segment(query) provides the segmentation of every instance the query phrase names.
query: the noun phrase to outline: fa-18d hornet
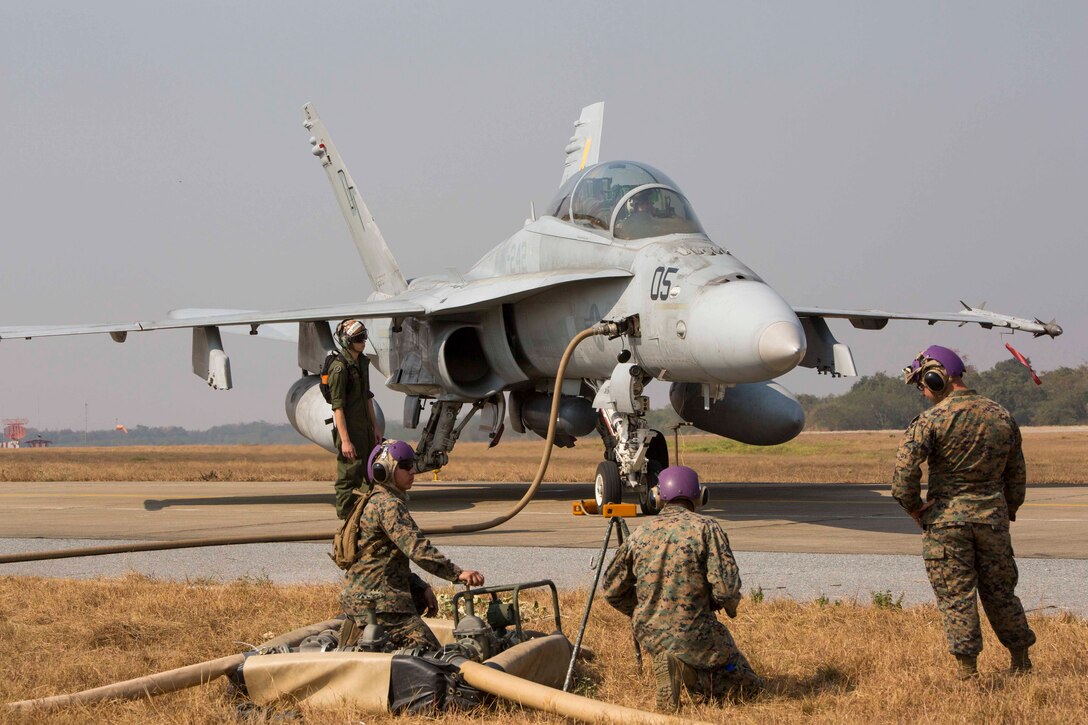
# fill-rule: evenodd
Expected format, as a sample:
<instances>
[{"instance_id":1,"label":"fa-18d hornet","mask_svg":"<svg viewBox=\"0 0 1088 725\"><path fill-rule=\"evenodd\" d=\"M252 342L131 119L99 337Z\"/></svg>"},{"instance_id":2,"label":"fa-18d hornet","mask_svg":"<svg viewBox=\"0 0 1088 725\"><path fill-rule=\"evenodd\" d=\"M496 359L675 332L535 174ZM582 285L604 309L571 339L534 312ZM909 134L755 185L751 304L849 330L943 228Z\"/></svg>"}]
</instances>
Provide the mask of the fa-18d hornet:
<instances>
[{"instance_id":1,"label":"fa-18d hornet","mask_svg":"<svg viewBox=\"0 0 1088 725\"><path fill-rule=\"evenodd\" d=\"M576 349L562 381L556 440L562 446L596 432L604 441L604 455L595 476L598 503L618 502L627 488L636 492L645 512L653 512L649 492L669 458L665 439L647 425L644 386L653 379L671 382L670 399L679 416L705 431L751 444L772 445L790 440L803 429L804 413L795 396L773 380L800 365L838 376L857 375L849 348L834 338L825 319L846 318L857 328L881 330L891 318L970 323L1057 337L1060 326L971 308L951 313L901 313L792 306L748 266L709 238L683 192L667 175L646 164L629 161L599 162L604 103L584 107L568 145L559 188L553 201L463 274L443 274L406 280L313 105L302 107L311 150L327 174L374 289L367 302L265 312L183 309L158 322L0 329L0 338L103 333L122 343L130 331L192 328L194 372L216 389L229 389L232 379L219 328L296 339L302 377L288 389L286 415L301 435L333 451L329 406L318 391L318 372L334 344L328 321L351 317L370 319L369 359L387 377L386 386L405 395L404 425L417 429L426 403L430 413L419 437L417 467L421 472L444 466L466 422L477 413L496 443L507 418L512 429L545 435L560 357L575 334L600 322L617 322L615 337L592 336Z\"/></svg>"}]
</instances>

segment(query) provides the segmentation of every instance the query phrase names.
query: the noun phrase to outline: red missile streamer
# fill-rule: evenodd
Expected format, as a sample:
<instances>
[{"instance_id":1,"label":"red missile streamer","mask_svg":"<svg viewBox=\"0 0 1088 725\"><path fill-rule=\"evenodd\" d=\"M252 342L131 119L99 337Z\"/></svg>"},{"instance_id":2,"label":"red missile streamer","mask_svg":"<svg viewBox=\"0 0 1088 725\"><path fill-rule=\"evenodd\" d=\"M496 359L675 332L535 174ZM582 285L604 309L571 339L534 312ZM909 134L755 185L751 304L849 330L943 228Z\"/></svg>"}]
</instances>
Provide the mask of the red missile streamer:
<instances>
[{"instance_id":1,"label":"red missile streamer","mask_svg":"<svg viewBox=\"0 0 1088 725\"><path fill-rule=\"evenodd\" d=\"M1006 343L1005 346L1016 360L1018 361L1028 369L1032 379L1037 385L1041 385L1042 381L1035 372L1032 367L1029 359L1027 358L1008 343Z\"/></svg>"}]
</instances>

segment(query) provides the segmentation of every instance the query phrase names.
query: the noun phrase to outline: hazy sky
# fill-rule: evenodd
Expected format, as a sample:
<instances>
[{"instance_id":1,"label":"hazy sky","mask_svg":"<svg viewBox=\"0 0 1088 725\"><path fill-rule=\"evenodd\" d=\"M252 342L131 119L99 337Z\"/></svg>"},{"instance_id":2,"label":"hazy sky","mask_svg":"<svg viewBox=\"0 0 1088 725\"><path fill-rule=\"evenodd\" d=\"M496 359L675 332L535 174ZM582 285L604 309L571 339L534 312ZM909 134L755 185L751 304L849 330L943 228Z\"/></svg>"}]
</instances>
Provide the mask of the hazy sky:
<instances>
[{"instance_id":1,"label":"hazy sky","mask_svg":"<svg viewBox=\"0 0 1088 725\"><path fill-rule=\"evenodd\" d=\"M310 154L299 107L311 100L321 113L408 277L469 266L552 197L561 173L564 147L581 106L606 101L602 157L642 159L668 173L688 195L710 236L752 267L795 305L951 312L961 299L1019 316L1057 317L1066 334L1055 341L1018 334L1011 341L1043 370L1088 361L1084 276L1088 263L1088 5L1081 2L623 3L119 3L11 2L0 4L0 324L157 320L176 307L278 308L364 300L371 290L319 165ZM236 389L213 392L191 373L188 331L134 333L123 346L101 336L0 342L0 417L24 416L40 427L82 427L86 402L90 427L178 424L194 428L257 419L283 422L283 396L298 374L294 345L226 335ZM1005 336L971 327L902 322L875 333L832 321L833 332L852 347L861 373L897 370L931 341L952 345L984 368L1005 357ZM801 369L783 379L796 392L844 392L850 384ZM392 418L400 416L399 396L381 396Z\"/></svg>"}]
</instances>

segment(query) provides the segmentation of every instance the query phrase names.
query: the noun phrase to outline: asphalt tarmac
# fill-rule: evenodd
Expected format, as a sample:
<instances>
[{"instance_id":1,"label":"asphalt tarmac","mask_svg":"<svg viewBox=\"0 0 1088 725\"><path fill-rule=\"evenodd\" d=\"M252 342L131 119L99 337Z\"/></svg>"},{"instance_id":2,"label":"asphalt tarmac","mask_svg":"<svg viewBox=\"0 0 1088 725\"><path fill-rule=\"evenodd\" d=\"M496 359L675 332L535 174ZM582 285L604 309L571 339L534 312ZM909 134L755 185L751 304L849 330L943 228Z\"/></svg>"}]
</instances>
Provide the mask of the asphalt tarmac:
<instances>
[{"instance_id":1,"label":"asphalt tarmac","mask_svg":"<svg viewBox=\"0 0 1088 725\"><path fill-rule=\"evenodd\" d=\"M933 601L920 556L920 532L880 484L711 484L711 504L701 511L722 520L741 567L746 589L805 600L823 597L868 603L873 592L889 591L907 604ZM324 483L137 482L133 483L0 483L0 552L7 553L139 541L335 530L331 486ZM490 584L552 578L562 588L588 587L608 522L598 517L572 516L571 501L593 496L590 484L545 484L530 506L511 521L489 532L435 537L435 543L459 564L484 571ZM1032 486L1012 530L1022 577L1018 592L1029 610L1088 612L1088 485L1044 485ZM278 582L336 582L341 574L326 556L326 543L246 545L0 565L0 576L12 574L87 578L136 572L174 579L266 578ZM422 527L492 518L519 500L526 484L420 481L412 492L410 505ZM641 517L627 520L632 528L646 521Z\"/></svg>"},{"instance_id":2,"label":"asphalt tarmac","mask_svg":"<svg viewBox=\"0 0 1088 725\"><path fill-rule=\"evenodd\" d=\"M156 540L327 531L330 536L336 527L331 484L320 482L243 483L205 482L83 482L75 483L0 483L0 538ZM721 520L736 551L885 554L919 554L921 532L890 496L890 486L859 484L710 483L710 504L700 511ZM571 501L593 497L591 484L544 484L527 509L507 523L489 531L439 537L443 545L500 546L599 547L605 525L598 517L572 516ZM1043 485L1030 486L1027 500L1012 528L1018 556L1044 558L1088 558L1088 485ZM490 519L511 507L523 494L527 484L417 481L409 503L421 527ZM644 518L630 519L630 526L639 526Z\"/></svg>"}]
</instances>

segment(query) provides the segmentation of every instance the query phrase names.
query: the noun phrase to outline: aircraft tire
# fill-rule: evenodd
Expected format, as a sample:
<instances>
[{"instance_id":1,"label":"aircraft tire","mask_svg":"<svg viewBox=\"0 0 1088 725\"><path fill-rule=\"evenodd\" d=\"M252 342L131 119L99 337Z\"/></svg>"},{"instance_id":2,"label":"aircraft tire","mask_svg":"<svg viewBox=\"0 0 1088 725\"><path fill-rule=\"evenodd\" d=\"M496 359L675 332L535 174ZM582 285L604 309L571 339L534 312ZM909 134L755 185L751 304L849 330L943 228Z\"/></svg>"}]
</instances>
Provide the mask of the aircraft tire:
<instances>
[{"instance_id":1,"label":"aircraft tire","mask_svg":"<svg viewBox=\"0 0 1088 725\"><path fill-rule=\"evenodd\" d=\"M639 493L639 501L641 512L645 515L655 515L660 512L653 504L650 494L651 489L657 485L658 474L669 466L669 456L666 438L660 431L651 430L656 434L650 442L648 454L646 482L644 486L640 486Z\"/></svg>"},{"instance_id":2,"label":"aircraft tire","mask_svg":"<svg viewBox=\"0 0 1088 725\"><path fill-rule=\"evenodd\" d=\"M602 507L608 503L622 503L622 487L618 467L615 462L606 460L599 463L597 467L594 485L594 494L598 507Z\"/></svg>"},{"instance_id":3,"label":"aircraft tire","mask_svg":"<svg viewBox=\"0 0 1088 725\"><path fill-rule=\"evenodd\" d=\"M650 493L648 488L640 487L638 494L640 509L643 515L651 516L656 515L660 512L653 504L650 498Z\"/></svg>"},{"instance_id":4,"label":"aircraft tire","mask_svg":"<svg viewBox=\"0 0 1088 725\"><path fill-rule=\"evenodd\" d=\"M648 447L647 458L651 461L657 462L660 466L659 471L669 467L669 454L667 440L662 432L652 428L651 432L655 434ZM657 485L655 480L654 485Z\"/></svg>"}]
</instances>

